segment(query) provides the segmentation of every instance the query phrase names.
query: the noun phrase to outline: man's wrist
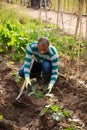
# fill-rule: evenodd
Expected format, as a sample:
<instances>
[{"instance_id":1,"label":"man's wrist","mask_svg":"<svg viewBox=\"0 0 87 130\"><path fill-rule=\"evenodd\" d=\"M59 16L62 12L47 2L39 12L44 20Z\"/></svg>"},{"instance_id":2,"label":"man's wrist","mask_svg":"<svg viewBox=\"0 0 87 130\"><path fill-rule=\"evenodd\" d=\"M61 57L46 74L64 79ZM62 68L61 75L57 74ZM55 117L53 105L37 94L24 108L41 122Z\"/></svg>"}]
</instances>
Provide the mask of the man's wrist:
<instances>
[{"instance_id":1,"label":"man's wrist","mask_svg":"<svg viewBox=\"0 0 87 130\"><path fill-rule=\"evenodd\" d=\"M30 79L30 77L25 77L25 79Z\"/></svg>"},{"instance_id":2,"label":"man's wrist","mask_svg":"<svg viewBox=\"0 0 87 130\"><path fill-rule=\"evenodd\" d=\"M54 84L53 83L49 83L49 86L47 87L52 88Z\"/></svg>"},{"instance_id":3,"label":"man's wrist","mask_svg":"<svg viewBox=\"0 0 87 130\"><path fill-rule=\"evenodd\" d=\"M29 77L26 77L25 79L26 83L26 87L28 84L31 85L31 82Z\"/></svg>"}]
</instances>

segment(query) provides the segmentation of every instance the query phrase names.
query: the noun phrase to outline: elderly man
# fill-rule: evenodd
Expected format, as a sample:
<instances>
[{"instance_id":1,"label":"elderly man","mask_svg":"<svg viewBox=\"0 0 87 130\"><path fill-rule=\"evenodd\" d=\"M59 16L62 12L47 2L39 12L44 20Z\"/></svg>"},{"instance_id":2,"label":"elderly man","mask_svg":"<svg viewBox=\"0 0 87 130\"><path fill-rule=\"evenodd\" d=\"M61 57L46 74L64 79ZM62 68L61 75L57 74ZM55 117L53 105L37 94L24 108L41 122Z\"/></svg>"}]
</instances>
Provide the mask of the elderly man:
<instances>
[{"instance_id":1,"label":"elderly man","mask_svg":"<svg viewBox=\"0 0 87 130\"><path fill-rule=\"evenodd\" d=\"M50 44L48 39L44 37L41 38L37 41L39 42L34 42L30 43L27 47L26 52L25 62L21 69L19 70L19 74L21 77L25 77L26 85L26 89L29 84L31 87L31 80L29 79L33 78L37 78L41 76L41 72L42 74L42 76L44 80L44 84L45 84L49 85L47 87L49 93L50 93L57 79L58 75L58 54L56 48L51 45ZM32 60L32 56L34 56L34 62L33 66L31 70L31 71L30 73L30 68Z\"/></svg>"}]
</instances>

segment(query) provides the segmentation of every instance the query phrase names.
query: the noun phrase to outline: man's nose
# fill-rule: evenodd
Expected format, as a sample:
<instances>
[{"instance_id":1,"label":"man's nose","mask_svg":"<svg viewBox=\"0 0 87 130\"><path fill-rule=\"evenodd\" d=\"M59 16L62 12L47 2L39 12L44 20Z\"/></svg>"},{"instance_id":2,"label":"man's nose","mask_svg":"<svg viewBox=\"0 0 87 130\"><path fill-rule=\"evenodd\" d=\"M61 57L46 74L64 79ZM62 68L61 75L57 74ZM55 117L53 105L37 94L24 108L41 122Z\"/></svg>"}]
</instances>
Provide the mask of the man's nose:
<instances>
[{"instance_id":1,"label":"man's nose","mask_svg":"<svg viewBox=\"0 0 87 130\"><path fill-rule=\"evenodd\" d=\"M41 54L44 54L44 51L40 51Z\"/></svg>"}]
</instances>

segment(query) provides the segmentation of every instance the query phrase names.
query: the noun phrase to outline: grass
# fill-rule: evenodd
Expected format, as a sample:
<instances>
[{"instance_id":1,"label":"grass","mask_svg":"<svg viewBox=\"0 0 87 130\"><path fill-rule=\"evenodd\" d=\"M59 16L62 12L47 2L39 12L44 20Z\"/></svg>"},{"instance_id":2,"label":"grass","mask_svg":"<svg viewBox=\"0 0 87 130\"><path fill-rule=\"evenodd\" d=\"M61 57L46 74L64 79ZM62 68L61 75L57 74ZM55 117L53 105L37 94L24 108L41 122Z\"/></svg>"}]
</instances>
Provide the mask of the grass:
<instances>
[{"instance_id":1,"label":"grass","mask_svg":"<svg viewBox=\"0 0 87 130\"><path fill-rule=\"evenodd\" d=\"M38 39L38 38L39 20L33 19L32 18L28 16L27 11L25 16L24 10L16 10L18 9L14 6L8 5L10 6L0 6L0 23L1 21L0 29L1 27L0 34L0 41L1 43L0 48L0 52L2 52L7 49L8 52L12 47L15 53L15 54L12 55L13 59L15 60L19 58L19 60L22 56L24 57L26 45L34 41L37 41ZM52 45L54 45L57 49L60 55L61 54L63 56L67 56L67 55L71 56L71 59L76 59L77 57L78 47L78 43L75 41L73 36L68 36L64 35L62 31L60 29L58 30L56 29L56 25L49 23L48 26L49 30L48 35L48 37ZM43 22L42 20L40 27L41 33L40 31L40 36L46 36L46 22ZM86 51L85 46L86 42L85 44L81 43L83 48L83 50L81 50L81 55L85 54ZM23 55L21 54L24 53Z\"/></svg>"}]
</instances>

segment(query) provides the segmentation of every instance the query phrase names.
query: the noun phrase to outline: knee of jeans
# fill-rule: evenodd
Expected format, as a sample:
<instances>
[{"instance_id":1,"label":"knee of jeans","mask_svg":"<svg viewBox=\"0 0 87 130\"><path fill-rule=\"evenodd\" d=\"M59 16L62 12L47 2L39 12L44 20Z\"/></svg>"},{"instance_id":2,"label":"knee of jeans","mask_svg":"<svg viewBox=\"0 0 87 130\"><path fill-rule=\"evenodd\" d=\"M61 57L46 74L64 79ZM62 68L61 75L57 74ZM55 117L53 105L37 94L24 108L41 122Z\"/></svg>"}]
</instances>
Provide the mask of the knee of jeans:
<instances>
[{"instance_id":1,"label":"knee of jeans","mask_svg":"<svg viewBox=\"0 0 87 130\"><path fill-rule=\"evenodd\" d=\"M23 73L20 71L18 71L18 75L23 78L24 78L24 73Z\"/></svg>"},{"instance_id":2,"label":"knee of jeans","mask_svg":"<svg viewBox=\"0 0 87 130\"><path fill-rule=\"evenodd\" d=\"M43 62L42 65L42 71L45 73L51 73L52 69L51 63L47 61L45 62Z\"/></svg>"},{"instance_id":3,"label":"knee of jeans","mask_svg":"<svg viewBox=\"0 0 87 130\"><path fill-rule=\"evenodd\" d=\"M20 77L24 78L24 67L22 66L18 72L18 74Z\"/></svg>"}]
</instances>

